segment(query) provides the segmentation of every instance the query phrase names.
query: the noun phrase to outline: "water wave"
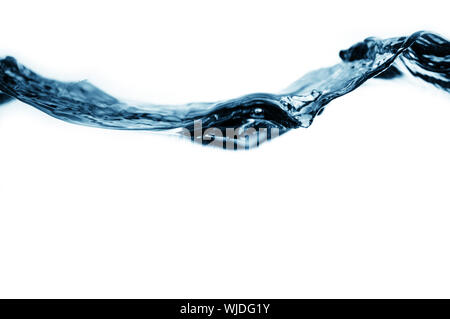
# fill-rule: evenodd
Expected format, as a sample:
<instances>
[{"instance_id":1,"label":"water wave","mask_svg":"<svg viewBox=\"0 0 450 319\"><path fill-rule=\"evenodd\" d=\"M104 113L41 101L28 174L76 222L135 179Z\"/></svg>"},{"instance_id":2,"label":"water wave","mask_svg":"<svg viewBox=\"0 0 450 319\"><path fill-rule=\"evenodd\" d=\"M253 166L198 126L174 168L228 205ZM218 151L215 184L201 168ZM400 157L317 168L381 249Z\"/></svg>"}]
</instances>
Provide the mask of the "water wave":
<instances>
[{"instance_id":1,"label":"water wave","mask_svg":"<svg viewBox=\"0 0 450 319\"><path fill-rule=\"evenodd\" d=\"M445 91L450 92L450 42L437 34L423 31L415 33L408 37L399 37L386 39L368 38L340 52L341 63L308 73L279 94L261 93L254 93L226 101L190 103L182 105L141 104L135 105L125 103L99 89L86 81L76 82L63 82L42 77L19 63L11 56L0 60L0 103L15 98L36 108L54 117L71 123L111 129L164 131L177 132L202 143L230 148L251 147L294 128L310 126L316 116L322 113L325 106L334 99L352 91L372 77L388 79L400 76L402 73L397 66L402 65L413 75L426 81Z\"/></svg>"}]
</instances>

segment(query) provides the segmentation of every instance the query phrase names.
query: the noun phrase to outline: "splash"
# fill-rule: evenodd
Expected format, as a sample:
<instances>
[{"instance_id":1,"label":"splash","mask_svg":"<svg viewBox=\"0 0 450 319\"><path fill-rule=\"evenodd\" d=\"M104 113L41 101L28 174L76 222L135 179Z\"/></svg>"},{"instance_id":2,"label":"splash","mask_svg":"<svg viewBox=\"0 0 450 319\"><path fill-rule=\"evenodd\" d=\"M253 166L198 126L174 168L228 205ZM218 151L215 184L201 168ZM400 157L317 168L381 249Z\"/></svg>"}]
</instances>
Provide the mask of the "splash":
<instances>
[{"instance_id":1,"label":"splash","mask_svg":"<svg viewBox=\"0 0 450 319\"><path fill-rule=\"evenodd\" d=\"M297 127L309 127L316 116L321 114L325 106L334 99L351 92L369 79L375 77L390 79L403 75L397 66L405 68L413 75L426 81L445 91L450 92L450 42L436 34L422 31L415 33L408 37L399 37L387 39L368 38L345 50L339 51L342 62L330 67L312 71L295 82L279 94L256 93L229 100L207 103L190 103L182 105L168 105L146 104L139 105L127 104L97 88L88 82L63 82L42 77L19 63L12 56L0 60L0 103L15 98L36 108L54 117L71 123L111 129L165 131L181 134L201 143L229 148L250 148Z\"/></svg>"}]
</instances>

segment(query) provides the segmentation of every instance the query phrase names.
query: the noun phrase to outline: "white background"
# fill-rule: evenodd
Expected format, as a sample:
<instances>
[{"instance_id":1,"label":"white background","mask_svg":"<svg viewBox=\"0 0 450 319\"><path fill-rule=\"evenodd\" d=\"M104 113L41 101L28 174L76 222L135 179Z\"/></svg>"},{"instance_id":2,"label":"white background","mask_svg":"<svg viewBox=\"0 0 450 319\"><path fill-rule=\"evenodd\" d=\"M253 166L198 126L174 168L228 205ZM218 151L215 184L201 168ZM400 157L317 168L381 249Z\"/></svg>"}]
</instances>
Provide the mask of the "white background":
<instances>
[{"instance_id":1,"label":"white background","mask_svg":"<svg viewBox=\"0 0 450 319\"><path fill-rule=\"evenodd\" d=\"M309 129L297 129L252 151L233 152L193 145L188 141L145 132L124 132L82 127L61 122L17 101L0 106L0 297L100 297L137 298L254 297L274 298L355 297L450 297L450 240L449 165L450 107L448 94L415 80L402 79L394 81L372 80L351 94L332 102ZM13 55L22 63L44 75L66 81L87 79L113 95L133 100L170 103L221 99L258 91L277 92L308 71L339 62L338 51L369 36L386 37L408 35L423 28L449 37L448 1L259 1L77 1L8 1L2 4L0 55Z\"/></svg>"}]
</instances>

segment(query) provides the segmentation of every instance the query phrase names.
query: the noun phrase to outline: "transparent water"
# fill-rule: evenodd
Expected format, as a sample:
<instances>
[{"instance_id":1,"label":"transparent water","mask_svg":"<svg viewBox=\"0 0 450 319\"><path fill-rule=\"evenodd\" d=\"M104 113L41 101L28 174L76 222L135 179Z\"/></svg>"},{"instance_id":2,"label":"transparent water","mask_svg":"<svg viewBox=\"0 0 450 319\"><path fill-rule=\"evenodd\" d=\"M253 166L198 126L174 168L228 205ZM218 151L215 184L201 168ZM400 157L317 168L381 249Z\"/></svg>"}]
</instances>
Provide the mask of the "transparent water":
<instances>
[{"instance_id":1,"label":"transparent water","mask_svg":"<svg viewBox=\"0 0 450 319\"><path fill-rule=\"evenodd\" d=\"M437 34L421 31L408 36L386 39L368 38L345 50L340 51L341 63L308 73L279 94L263 93L255 93L224 101L190 103L182 105L133 104L125 103L97 88L88 82L63 82L42 77L19 63L12 56L0 60L0 104L15 98L36 108L54 117L71 123L111 129L163 131L185 135L193 140L205 144L234 149L252 147L295 128L310 126L316 116L321 114L325 106L334 99L352 91L371 78L376 77L388 80L403 75L397 66L401 65L413 75L426 81L445 91L450 92L450 42Z\"/></svg>"}]
</instances>

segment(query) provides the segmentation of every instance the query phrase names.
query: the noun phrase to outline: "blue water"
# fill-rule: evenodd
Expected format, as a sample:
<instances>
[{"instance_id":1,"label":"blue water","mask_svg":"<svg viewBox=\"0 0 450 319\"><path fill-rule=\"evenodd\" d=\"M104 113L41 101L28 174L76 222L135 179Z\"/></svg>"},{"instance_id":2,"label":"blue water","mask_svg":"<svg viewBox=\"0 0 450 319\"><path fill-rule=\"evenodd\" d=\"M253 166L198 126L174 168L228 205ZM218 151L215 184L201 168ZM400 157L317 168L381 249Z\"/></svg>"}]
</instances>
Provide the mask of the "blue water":
<instances>
[{"instance_id":1,"label":"blue water","mask_svg":"<svg viewBox=\"0 0 450 319\"><path fill-rule=\"evenodd\" d=\"M165 131L184 135L204 144L234 149L244 147L252 147L295 128L310 126L316 116L321 114L325 106L334 99L352 91L371 78L376 77L388 80L402 75L401 69L406 69L413 75L450 93L450 42L437 34L421 31L408 36L386 39L368 38L339 53L342 62L333 66L313 71L305 75L279 94L263 93L254 93L226 101L189 103L182 105L169 105L149 104L131 105L123 102L97 88L88 82L63 82L42 77L19 63L12 56L0 60L0 104L14 98L37 108L54 117L71 123L111 129Z\"/></svg>"}]
</instances>

